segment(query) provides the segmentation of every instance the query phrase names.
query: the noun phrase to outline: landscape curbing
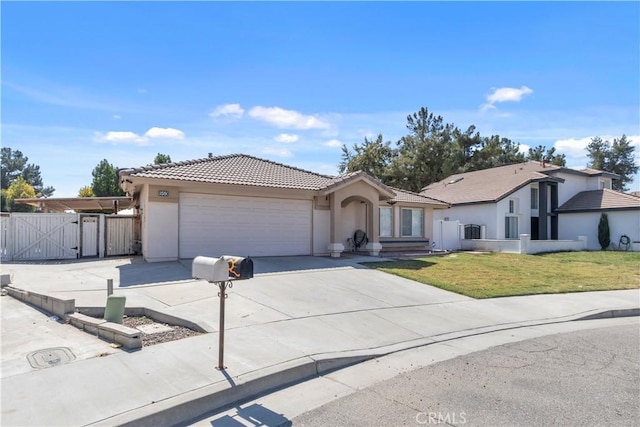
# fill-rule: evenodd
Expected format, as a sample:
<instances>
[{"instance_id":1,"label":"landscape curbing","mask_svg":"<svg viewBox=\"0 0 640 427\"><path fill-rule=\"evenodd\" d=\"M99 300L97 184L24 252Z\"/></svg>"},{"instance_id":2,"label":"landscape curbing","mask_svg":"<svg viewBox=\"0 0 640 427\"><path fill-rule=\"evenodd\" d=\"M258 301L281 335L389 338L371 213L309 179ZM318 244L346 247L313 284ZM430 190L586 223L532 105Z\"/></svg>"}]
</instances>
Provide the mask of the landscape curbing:
<instances>
[{"instance_id":1,"label":"landscape curbing","mask_svg":"<svg viewBox=\"0 0 640 427\"><path fill-rule=\"evenodd\" d=\"M192 421L195 413L199 417L208 413L214 413L232 405L247 401L262 395L363 362L400 352L470 337L515 329L585 320L640 316L640 308L621 308L609 310L595 310L586 316L582 313L575 315L532 321L509 323L454 332L432 337L426 337L389 345L366 349L316 354L285 362L251 372L238 375L210 385L108 418L91 425L104 426L116 425L129 427L184 424Z\"/></svg>"},{"instance_id":2,"label":"landscape curbing","mask_svg":"<svg viewBox=\"0 0 640 427\"><path fill-rule=\"evenodd\" d=\"M62 318L66 315L75 311L75 299L62 299L31 291L27 291L11 286L6 286L5 288L7 292L11 297L32 305L50 313L54 314Z\"/></svg>"}]
</instances>

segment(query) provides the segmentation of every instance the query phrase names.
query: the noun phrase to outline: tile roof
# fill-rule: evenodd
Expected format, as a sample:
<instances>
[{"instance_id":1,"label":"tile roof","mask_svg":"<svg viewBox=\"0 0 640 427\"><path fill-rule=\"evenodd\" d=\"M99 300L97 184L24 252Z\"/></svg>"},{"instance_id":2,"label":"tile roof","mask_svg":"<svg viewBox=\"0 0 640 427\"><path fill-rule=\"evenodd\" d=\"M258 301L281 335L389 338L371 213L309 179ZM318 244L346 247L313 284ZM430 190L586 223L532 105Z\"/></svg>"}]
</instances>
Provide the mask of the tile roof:
<instances>
[{"instance_id":1,"label":"tile roof","mask_svg":"<svg viewBox=\"0 0 640 427\"><path fill-rule=\"evenodd\" d=\"M153 165L121 170L118 174L137 177L224 184L246 185L279 188L309 190L317 191L330 189L361 177L377 185L389 194L397 194L397 190L382 184L364 172L358 171L334 177L320 174L275 162L243 154L226 155L158 165ZM426 203L435 203L429 199L416 194L415 197ZM406 199L409 195L400 195Z\"/></svg>"},{"instance_id":2,"label":"tile roof","mask_svg":"<svg viewBox=\"0 0 640 427\"><path fill-rule=\"evenodd\" d=\"M635 196L608 189L584 191L577 194L557 209L558 212L594 211L614 209L619 210L640 209L640 198Z\"/></svg>"},{"instance_id":3,"label":"tile roof","mask_svg":"<svg viewBox=\"0 0 640 427\"><path fill-rule=\"evenodd\" d=\"M392 187L389 188L395 193L395 197L387 201L390 202L398 202L419 203L437 205L444 207L450 206L447 203L428 197L412 192Z\"/></svg>"},{"instance_id":4,"label":"tile roof","mask_svg":"<svg viewBox=\"0 0 640 427\"><path fill-rule=\"evenodd\" d=\"M552 178L548 174L558 171L565 170L565 168L547 164L543 166L540 162L526 162L459 174L450 176L441 181L431 184L420 192L421 196L426 196L452 204L459 204L493 202L500 200L528 183Z\"/></svg>"},{"instance_id":5,"label":"tile roof","mask_svg":"<svg viewBox=\"0 0 640 427\"><path fill-rule=\"evenodd\" d=\"M136 168L121 170L120 174L135 177L170 179L185 181L270 187L281 188L311 190L318 190L326 187L335 182L335 178L267 160L241 154L233 154L158 165L153 165Z\"/></svg>"}]
</instances>

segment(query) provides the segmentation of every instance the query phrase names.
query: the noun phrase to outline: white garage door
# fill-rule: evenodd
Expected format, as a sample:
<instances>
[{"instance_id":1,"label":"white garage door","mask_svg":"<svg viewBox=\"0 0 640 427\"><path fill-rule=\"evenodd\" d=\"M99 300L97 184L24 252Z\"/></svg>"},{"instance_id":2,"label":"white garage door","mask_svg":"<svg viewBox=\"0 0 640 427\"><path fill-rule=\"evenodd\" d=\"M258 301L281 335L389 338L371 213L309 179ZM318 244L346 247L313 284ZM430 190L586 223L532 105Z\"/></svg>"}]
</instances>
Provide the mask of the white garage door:
<instances>
[{"instance_id":1,"label":"white garage door","mask_svg":"<svg viewBox=\"0 0 640 427\"><path fill-rule=\"evenodd\" d=\"M301 255L309 255L311 251L311 201L248 197L180 193L180 220L179 237L181 258L191 258L202 255L215 257L223 255L252 256Z\"/></svg>"}]
</instances>

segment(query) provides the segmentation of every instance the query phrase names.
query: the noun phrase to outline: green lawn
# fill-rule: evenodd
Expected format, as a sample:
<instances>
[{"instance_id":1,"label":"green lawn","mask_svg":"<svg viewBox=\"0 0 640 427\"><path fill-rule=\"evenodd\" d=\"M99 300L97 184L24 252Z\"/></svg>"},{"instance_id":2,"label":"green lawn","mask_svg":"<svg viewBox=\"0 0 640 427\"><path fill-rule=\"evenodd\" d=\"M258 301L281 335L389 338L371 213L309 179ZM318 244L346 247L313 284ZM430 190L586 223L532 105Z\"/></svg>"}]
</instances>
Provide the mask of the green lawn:
<instances>
[{"instance_id":1,"label":"green lawn","mask_svg":"<svg viewBox=\"0 0 640 427\"><path fill-rule=\"evenodd\" d=\"M482 298L549 293L559 293L604 290L611 290L640 288L640 253L622 252L565 252L535 255L487 253L478 254L462 253L397 261L365 263L366 266L403 277L475 298Z\"/></svg>"}]
</instances>

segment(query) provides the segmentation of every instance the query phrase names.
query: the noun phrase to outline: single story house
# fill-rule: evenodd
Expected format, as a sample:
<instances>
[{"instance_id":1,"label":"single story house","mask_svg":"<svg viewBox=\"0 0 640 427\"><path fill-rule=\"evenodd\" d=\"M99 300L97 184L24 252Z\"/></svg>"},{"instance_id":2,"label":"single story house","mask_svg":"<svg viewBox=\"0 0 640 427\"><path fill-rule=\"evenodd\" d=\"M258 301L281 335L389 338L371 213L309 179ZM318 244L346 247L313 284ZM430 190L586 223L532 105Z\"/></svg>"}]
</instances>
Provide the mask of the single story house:
<instances>
[{"instance_id":1,"label":"single story house","mask_svg":"<svg viewBox=\"0 0 640 427\"><path fill-rule=\"evenodd\" d=\"M255 256L310 255L330 255L338 258L343 251L355 249L353 237L356 230L363 230L368 238L360 247L372 255L401 244L427 246L431 235L434 210L448 207L446 203L416 194L388 187L361 171L335 177L320 174L243 154L234 154L173 163L118 170L120 186L133 198L135 207L141 218L142 254L149 262L193 258L200 255L216 257L222 255Z\"/></svg>"},{"instance_id":2,"label":"single story house","mask_svg":"<svg viewBox=\"0 0 640 427\"><path fill-rule=\"evenodd\" d=\"M611 241L617 243L622 235L628 236L631 241L640 241L640 198L611 190L612 180L619 179L617 175L593 169L578 170L531 161L523 163L507 165L483 170L452 175L423 189L421 195L443 201L450 205L450 209L434 211L434 219L445 221L457 221L466 226L464 238L502 240L519 239L521 234L528 234L532 240L577 240L579 236L587 236L587 249L598 249L597 226L601 213L608 212L611 231Z\"/></svg>"}]
</instances>

